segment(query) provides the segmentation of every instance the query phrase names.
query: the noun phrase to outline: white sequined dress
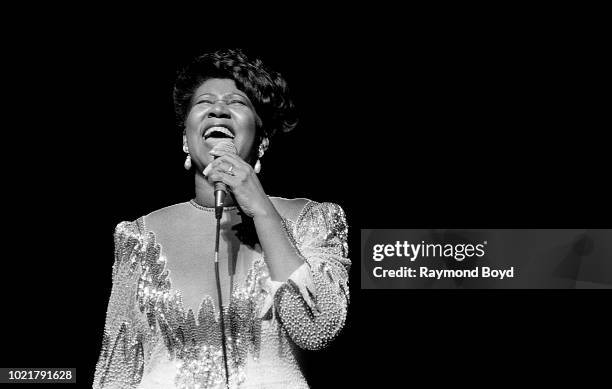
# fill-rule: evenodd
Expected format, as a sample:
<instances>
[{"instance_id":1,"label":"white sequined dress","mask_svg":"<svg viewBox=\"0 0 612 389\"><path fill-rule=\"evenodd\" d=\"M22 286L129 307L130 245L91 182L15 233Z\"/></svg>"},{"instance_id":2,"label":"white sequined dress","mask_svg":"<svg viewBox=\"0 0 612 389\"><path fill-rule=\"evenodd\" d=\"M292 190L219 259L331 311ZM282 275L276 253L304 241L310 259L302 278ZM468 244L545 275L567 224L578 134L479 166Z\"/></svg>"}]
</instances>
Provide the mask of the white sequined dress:
<instances>
[{"instance_id":1,"label":"white sequined dress","mask_svg":"<svg viewBox=\"0 0 612 389\"><path fill-rule=\"evenodd\" d=\"M115 230L115 260L112 273L113 284L107 312L101 353L95 371L93 388L225 388L225 370L221 349L221 333L213 268L214 238L214 212L202 208L196 216L193 211L194 201L167 207L166 212L185 213L185 225L192 214L204 231L173 233L181 228L180 217L158 229L166 232L151 231L144 216L133 222L121 222ZM283 217L283 227L296 251L306 261L284 282L272 281L259 243L244 244L248 239L238 237L242 219L237 208L230 208L223 214L220 259L221 277L223 305L230 388L308 388L298 362L299 349L316 350L323 348L335 338L345 323L349 298L348 280L347 227L343 210L337 204L308 201L293 220ZM198 295L199 309L188 308L182 303L188 287L177 288L180 274L185 279L199 279L195 292L206 291L205 295ZM199 262L192 264L173 259L172 253L195 251ZM190 271L177 272L181 264Z\"/></svg>"}]
</instances>

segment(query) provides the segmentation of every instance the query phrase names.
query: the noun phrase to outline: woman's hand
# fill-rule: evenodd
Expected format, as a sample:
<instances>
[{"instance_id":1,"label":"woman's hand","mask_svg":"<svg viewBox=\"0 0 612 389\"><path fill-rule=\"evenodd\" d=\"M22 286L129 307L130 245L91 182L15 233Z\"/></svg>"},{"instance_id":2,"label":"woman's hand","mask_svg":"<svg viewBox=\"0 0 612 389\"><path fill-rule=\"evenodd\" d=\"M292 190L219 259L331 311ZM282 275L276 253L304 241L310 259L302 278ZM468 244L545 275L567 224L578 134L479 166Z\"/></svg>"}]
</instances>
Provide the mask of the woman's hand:
<instances>
[{"instance_id":1,"label":"woman's hand","mask_svg":"<svg viewBox=\"0 0 612 389\"><path fill-rule=\"evenodd\" d=\"M234 195L236 201L240 207L248 216L252 217L263 216L261 217L272 216L277 212L273 205L265 193L257 176L252 167L245 161L235 154L224 152L218 152L214 150L209 153L217 158L204 169L203 173L211 184L218 181L225 183Z\"/></svg>"},{"instance_id":2,"label":"woman's hand","mask_svg":"<svg viewBox=\"0 0 612 389\"><path fill-rule=\"evenodd\" d=\"M211 151L210 155L218 157L204 169L203 174L212 185L216 180L225 183L232 192L237 202L245 214L253 218L255 227L261 247L266 254L264 258L269 267L271 280L284 282L304 261L297 253L287 234L281 217L274 206L265 193L256 174L251 166L235 154L219 151Z\"/></svg>"}]
</instances>

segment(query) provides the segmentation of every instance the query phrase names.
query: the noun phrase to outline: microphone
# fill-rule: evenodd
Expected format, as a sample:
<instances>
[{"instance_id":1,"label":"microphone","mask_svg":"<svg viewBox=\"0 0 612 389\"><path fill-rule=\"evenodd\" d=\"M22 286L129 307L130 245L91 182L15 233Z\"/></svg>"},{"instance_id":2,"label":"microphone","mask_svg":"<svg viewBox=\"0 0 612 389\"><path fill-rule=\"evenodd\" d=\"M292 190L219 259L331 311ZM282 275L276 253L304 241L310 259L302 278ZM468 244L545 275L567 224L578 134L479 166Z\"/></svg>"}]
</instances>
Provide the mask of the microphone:
<instances>
[{"instance_id":1,"label":"microphone","mask_svg":"<svg viewBox=\"0 0 612 389\"><path fill-rule=\"evenodd\" d=\"M217 219L220 219L222 215L224 201L228 191L226 184L220 181L216 181L214 184L215 208L215 215ZM236 148L232 140L223 139L216 144L213 148L214 151L219 152L226 152L236 154L237 152Z\"/></svg>"},{"instance_id":2,"label":"microphone","mask_svg":"<svg viewBox=\"0 0 612 389\"><path fill-rule=\"evenodd\" d=\"M222 296L219 269L219 251L220 229L220 223L222 215L224 201L228 191L227 187L223 182L217 181L214 184L215 210L216 223L215 248L214 260L219 312L221 312L220 319L222 350L222 354L224 363L227 388L229 388L229 371L227 359L225 331L225 325L223 316ZM224 139L218 142L213 148L214 151L219 152L225 152L235 154L237 154L237 150L232 140Z\"/></svg>"}]
</instances>

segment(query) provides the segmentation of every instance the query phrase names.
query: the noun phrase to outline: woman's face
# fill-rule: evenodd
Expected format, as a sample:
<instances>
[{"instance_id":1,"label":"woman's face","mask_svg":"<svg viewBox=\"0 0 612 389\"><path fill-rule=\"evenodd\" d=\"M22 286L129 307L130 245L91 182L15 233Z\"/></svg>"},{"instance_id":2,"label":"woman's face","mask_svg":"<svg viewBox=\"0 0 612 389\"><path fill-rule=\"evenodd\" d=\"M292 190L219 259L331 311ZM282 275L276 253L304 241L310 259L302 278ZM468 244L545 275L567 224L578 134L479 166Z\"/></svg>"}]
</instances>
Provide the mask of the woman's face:
<instances>
[{"instance_id":1,"label":"woman's face","mask_svg":"<svg viewBox=\"0 0 612 389\"><path fill-rule=\"evenodd\" d=\"M246 160L250 158L255 141L256 129L259 119L252 104L246 94L236 87L234 80L230 79L209 79L199 86L192 99L192 106L185 122L184 142L188 147L193 163L200 172L215 158L208 153L216 144L224 139L231 139L235 145L239 156Z\"/></svg>"}]
</instances>

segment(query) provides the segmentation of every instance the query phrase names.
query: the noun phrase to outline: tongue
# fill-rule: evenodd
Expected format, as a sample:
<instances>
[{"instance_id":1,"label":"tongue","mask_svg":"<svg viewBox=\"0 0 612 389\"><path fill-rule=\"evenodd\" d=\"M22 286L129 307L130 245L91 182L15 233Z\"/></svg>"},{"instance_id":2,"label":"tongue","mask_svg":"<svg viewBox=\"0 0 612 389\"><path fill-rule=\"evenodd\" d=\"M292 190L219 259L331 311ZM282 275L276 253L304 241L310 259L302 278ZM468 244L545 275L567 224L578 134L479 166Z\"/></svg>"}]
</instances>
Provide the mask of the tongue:
<instances>
[{"instance_id":1,"label":"tongue","mask_svg":"<svg viewBox=\"0 0 612 389\"><path fill-rule=\"evenodd\" d=\"M212 150L218 153L223 152L231 153L232 154L236 154L237 152L236 148L232 140L224 139L220 139L215 145Z\"/></svg>"}]
</instances>

